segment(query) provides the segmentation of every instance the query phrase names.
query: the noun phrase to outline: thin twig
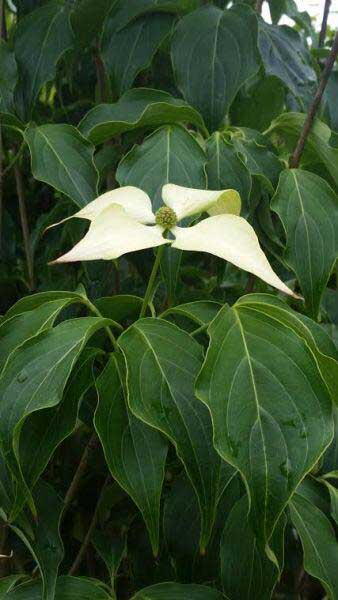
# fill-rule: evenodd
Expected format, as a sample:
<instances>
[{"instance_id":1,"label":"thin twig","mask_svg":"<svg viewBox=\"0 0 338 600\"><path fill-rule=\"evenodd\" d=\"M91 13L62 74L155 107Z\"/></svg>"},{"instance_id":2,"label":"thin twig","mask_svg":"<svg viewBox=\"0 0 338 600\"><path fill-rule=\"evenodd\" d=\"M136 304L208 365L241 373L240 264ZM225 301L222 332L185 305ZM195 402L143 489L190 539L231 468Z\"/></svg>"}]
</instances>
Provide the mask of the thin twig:
<instances>
[{"instance_id":1,"label":"thin twig","mask_svg":"<svg viewBox=\"0 0 338 600\"><path fill-rule=\"evenodd\" d=\"M312 103L311 104L300 135L293 153L289 161L290 168L298 168L305 145L307 137L312 127L315 116L318 109L327 83L335 61L338 54L338 31L335 36L332 48L330 54L327 59L323 70L318 88Z\"/></svg>"},{"instance_id":2,"label":"thin twig","mask_svg":"<svg viewBox=\"0 0 338 600\"><path fill-rule=\"evenodd\" d=\"M84 539L80 549L69 571L69 575L74 575L77 571L80 566L89 545L90 541L98 520L100 504L106 487L110 480L112 476L108 475L104 483L98 500L95 509L91 522L86 535Z\"/></svg>"},{"instance_id":3,"label":"thin twig","mask_svg":"<svg viewBox=\"0 0 338 600\"><path fill-rule=\"evenodd\" d=\"M21 156L26 143L25 140L21 143L19 150L18 151L11 160L10 162L3 171L2 174L3 179L7 174L14 166L15 164Z\"/></svg>"},{"instance_id":4,"label":"thin twig","mask_svg":"<svg viewBox=\"0 0 338 600\"><path fill-rule=\"evenodd\" d=\"M86 472L90 456L97 447L99 442L99 441L97 436L95 432L91 437L85 448L78 466L68 490L64 499L64 507L63 511L62 518L63 519L73 500L77 493L80 483L85 472Z\"/></svg>"},{"instance_id":5,"label":"thin twig","mask_svg":"<svg viewBox=\"0 0 338 600\"><path fill-rule=\"evenodd\" d=\"M28 286L31 292L35 289L34 274L33 255L30 240L27 211L26 208L25 195L21 171L19 165L15 163L14 168L14 172L16 184L16 188L19 202L19 210L20 214L21 226L23 237L27 266L28 276Z\"/></svg>"},{"instance_id":6,"label":"thin twig","mask_svg":"<svg viewBox=\"0 0 338 600\"><path fill-rule=\"evenodd\" d=\"M323 13L321 28L318 41L318 46L319 48L323 47L325 40L326 36L327 24L331 3L331 0L325 0L325 3Z\"/></svg>"}]
</instances>

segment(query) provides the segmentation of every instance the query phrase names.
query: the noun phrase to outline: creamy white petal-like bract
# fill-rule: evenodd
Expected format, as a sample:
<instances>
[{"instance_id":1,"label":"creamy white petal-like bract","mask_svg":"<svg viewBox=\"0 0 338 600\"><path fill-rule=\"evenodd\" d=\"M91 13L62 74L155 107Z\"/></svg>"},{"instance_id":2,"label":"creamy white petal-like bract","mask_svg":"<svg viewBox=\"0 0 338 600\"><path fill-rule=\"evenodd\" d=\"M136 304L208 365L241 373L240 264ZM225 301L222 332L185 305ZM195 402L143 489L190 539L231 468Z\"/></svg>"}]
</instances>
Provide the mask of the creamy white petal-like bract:
<instances>
[{"instance_id":1,"label":"creamy white petal-like bract","mask_svg":"<svg viewBox=\"0 0 338 600\"><path fill-rule=\"evenodd\" d=\"M142 190L133 186L125 186L107 192L99 196L80 210L72 215L52 225L48 228L58 225L74 217L86 219L92 221L104 210L112 204L116 204L122 206L130 217L141 223L147 223L151 224L155 223L155 217L152 211L152 205L149 196Z\"/></svg>"},{"instance_id":2,"label":"creamy white petal-like bract","mask_svg":"<svg viewBox=\"0 0 338 600\"><path fill-rule=\"evenodd\" d=\"M231 189L214 191L188 188L172 184L165 184L162 189L162 197L165 204L174 210L177 216L178 220L204 212L208 212L211 214L227 213L236 214L240 214L241 206L241 202L240 197L237 191Z\"/></svg>"},{"instance_id":3,"label":"creamy white petal-like bract","mask_svg":"<svg viewBox=\"0 0 338 600\"><path fill-rule=\"evenodd\" d=\"M256 233L249 223L244 218L231 214L208 217L192 227L183 228L177 227L172 229L175 239L171 246L182 250L207 252L226 260L238 267L255 275L270 285L290 295L297 297L279 278L272 269L260 246Z\"/></svg>"},{"instance_id":4,"label":"creamy white petal-like bract","mask_svg":"<svg viewBox=\"0 0 338 600\"><path fill-rule=\"evenodd\" d=\"M128 215L125 209L121 206L117 204L113 204L101 211L98 215L91 223L88 231L84 238L68 252L53 262L56 263L69 262L104 259L103 260L115 259L126 253L159 246L169 242L163 236L163 228L159 226L144 225Z\"/></svg>"}]
</instances>

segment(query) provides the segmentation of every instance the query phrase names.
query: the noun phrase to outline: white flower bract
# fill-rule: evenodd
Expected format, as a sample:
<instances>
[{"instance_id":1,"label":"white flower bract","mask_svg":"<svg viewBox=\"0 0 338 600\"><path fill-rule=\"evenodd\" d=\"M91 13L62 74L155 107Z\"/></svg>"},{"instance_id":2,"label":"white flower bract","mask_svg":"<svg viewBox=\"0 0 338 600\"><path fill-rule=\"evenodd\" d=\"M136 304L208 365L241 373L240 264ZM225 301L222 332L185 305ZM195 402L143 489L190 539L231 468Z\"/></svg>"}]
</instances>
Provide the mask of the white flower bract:
<instances>
[{"instance_id":1,"label":"white flower bract","mask_svg":"<svg viewBox=\"0 0 338 600\"><path fill-rule=\"evenodd\" d=\"M214 191L187 188L172 184L167 184L162 189L162 197L165 205L174 211L178 221L206 212L212 215L189 227L174 226L170 229L175 239L166 239L163 234L166 228L155 224L156 217L153 213L150 198L144 191L132 186L127 186L104 193L72 216L90 220L90 227L84 238L68 252L53 262L57 263L104 259L115 259L129 252L170 244L176 249L207 252L230 262L236 266L255 275L270 285L290 295L297 297L280 279L273 270L260 246L255 231L245 219L239 216L241 205L240 197L237 191L231 189Z\"/></svg>"}]
</instances>

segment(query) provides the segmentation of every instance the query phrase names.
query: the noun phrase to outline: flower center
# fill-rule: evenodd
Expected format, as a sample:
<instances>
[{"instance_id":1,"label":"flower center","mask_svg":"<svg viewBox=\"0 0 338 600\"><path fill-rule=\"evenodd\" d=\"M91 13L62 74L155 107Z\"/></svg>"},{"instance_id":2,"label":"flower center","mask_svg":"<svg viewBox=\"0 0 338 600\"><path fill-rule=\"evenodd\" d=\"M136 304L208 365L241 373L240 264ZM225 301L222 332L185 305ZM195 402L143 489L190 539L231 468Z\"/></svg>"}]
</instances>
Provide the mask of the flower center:
<instances>
[{"instance_id":1,"label":"flower center","mask_svg":"<svg viewBox=\"0 0 338 600\"><path fill-rule=\"evenodd\" d=\"M168 230L175 226L177 222L177 216L173 209L169 207L165 206L162 206L156 213L155 218L156 224L161 226Z\"/></svg>"}]
</instances>

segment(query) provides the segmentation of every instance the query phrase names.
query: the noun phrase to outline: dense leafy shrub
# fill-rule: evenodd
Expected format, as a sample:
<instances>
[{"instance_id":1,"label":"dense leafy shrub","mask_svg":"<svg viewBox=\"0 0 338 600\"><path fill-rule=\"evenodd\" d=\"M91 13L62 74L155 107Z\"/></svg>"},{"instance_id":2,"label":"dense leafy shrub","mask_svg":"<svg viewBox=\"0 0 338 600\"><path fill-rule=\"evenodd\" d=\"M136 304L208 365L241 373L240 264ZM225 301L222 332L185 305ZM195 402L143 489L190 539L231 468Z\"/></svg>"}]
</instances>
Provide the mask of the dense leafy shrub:
<instances>
[{"instance_id":1,"label":"dense leafy shrub","mask_svg":"<svg viewBox=\"0 0 338 600\"><path fill-rule=\"evenodd\" d=\"M334 63L334 35L325 26L319 39L307 13L299 13L293 1L268 0L273 24L266 23L260 14L261 3L193 0L0 0L1 247L0 396L0 573L0 597L6 600L87 600L121 599L182 600L338 598L338 419L337 281L338 223L338 72ZM322 95L319 107L312 103L320 82ZM293 26L278 25L285 13Z\"/></svg>"}]
</instances>

